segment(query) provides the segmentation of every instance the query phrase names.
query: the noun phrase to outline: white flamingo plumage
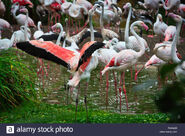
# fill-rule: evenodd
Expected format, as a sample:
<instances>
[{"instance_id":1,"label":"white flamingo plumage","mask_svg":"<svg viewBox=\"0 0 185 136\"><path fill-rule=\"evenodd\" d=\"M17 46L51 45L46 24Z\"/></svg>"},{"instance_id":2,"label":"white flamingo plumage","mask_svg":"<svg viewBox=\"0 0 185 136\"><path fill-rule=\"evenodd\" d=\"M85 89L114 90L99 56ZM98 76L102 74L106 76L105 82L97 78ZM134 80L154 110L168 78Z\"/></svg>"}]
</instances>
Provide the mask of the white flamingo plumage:
<instances>
[{"instance_id":1,"label":"white flamingo plumage","mask_svg":"<svg viewBox=\"0 0 185 136\"><path fill-rule=\"evenodd\" d=\"M165 32L168 26L167 24L163 22L162 16L163 15L159 14L157 16L156 23L155 21L153 29L155 34L159 36L164 36L165 34Z\"/></svg>"},{"instance_id":2,"label":"white flamingo plumage","mask_svg":"<svg viewBox=\"0 0 185 136\"><path fill-rule=\"evenodd\" d=\"M180 16L176 15L172 14L174 13L169 13L169 16L171 16L175 19L176 19L178 23L177 28L177 30L174 37L172 42L166 42L160 43L155 45L154 50L154 54L155 52L156 56L163 60L167 62L171 62L175 61L176 60L174 59L179 60L178 57L180 58L181 57L179 53L177 53L176 45L178 40L179 35L182 23L182 18ZM173 54L173 55L175 59L172 58L172 52Z\"/></svg>"},{"instance_id":3,"label":"white flamingo plumage","mask_svg":"<svg viewBox=\"0 0 185 136\"><path fill-rule=\"evenodd\" d=\"M104 28L104 22L103 24L104 20L103 22L104 10L104 3L102 2L98 2L95 4L99 4L102 8L102 12L100 16L100 25L102 36L104 40L109 40L113 38L119 38L118 34L111 30L107 29Z\"/></svg>"},{"instance_id":4,"label":"white flamingo plumage","mask_svg":"<svg viewBox=\"0 0 185 136\"><path fill-rule=\"evenodd\" d=\"M138 36L134 30L134 26L137 25L144 27L145 29L149 29L148 28L144 23L145 22L139 21L135 21L137 22L132 23L131 28L130 26L131 32L137 39L140 44L138 46L140 47L140 51L139 52L133 51L135 50L129 49L123 50L121 51L112 58L110 62L106 65L102 72L102 75L109 70L115 70L124 71L130 67L131 67L135 64L136 64L138 60L145 52L145 47L143 42L141 42L141 40L139 36ZM123 92L124 90L125 98L126 96L125 81L124 83L124 88ZM124 74L123 76L120 80L125 77L124 76ZM127 110L128 108L128 101L127 103Z\"/></svg>"},{"instance_id":5,"label":"white flamingo plumage","mask_svg":"<svg viewBox=\"0 0 185 136\"><path fill-rule=\"evenodd\" d=\"M11 11L13 15L13 16L16 20L18 24L22 26L23 25L25 24L26 20L26 15L22 14L16 15L17 10L19 10L19 6L20 7L18 3L16 3L12 5ZM28 18L28 26L31 27L36 27L33 20L29 17Z\"/></svg>"}]
</instances>

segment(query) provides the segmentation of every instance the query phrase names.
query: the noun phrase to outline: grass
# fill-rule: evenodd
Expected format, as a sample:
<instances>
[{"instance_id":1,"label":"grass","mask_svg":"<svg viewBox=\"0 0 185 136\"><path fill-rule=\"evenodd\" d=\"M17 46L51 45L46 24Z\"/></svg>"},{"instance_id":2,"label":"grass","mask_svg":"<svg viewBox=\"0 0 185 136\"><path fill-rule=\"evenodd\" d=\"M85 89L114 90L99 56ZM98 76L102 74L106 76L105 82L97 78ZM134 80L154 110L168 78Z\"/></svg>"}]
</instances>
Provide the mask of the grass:
<instances>
[{"instance_id":1,"label":"grass","mask_svg":"<svg viewBox=\"0 0 185 136\"><path fill-rule=\"evenodd\" d=\"M2 110L15 107L21 103L21 101L25 100L26 99L30 99L31 97L36 95L35 88L34 90L35 84L34 86L35 80L35 75L32 71L31 67L29 67L20 59L19 59L18 55L15 54L15 50L13 49L11 50L5 51L1 51L0 54L0 109Z\"/></svg>"},{"instance_id":2,"label":"grass","mask_svg":"<svg viewBox=\"0 0 185 136\"><path fill-rule=\"evenodd\" d=\"M150 114L134 114L136 115L130 114L123 114L107 112L107 111L89 109L88 114L88 122L86 120L86 114L84 106L79 106L78 109L77 119L75 122L75 106L71 105L65 106L67 105L51 105L44 103L39 103L29 102L27 101L18 107L10 111L0 113L0 123L167 123L169 119L169 115L160 113Z\"/></svg>"}]
</instances>

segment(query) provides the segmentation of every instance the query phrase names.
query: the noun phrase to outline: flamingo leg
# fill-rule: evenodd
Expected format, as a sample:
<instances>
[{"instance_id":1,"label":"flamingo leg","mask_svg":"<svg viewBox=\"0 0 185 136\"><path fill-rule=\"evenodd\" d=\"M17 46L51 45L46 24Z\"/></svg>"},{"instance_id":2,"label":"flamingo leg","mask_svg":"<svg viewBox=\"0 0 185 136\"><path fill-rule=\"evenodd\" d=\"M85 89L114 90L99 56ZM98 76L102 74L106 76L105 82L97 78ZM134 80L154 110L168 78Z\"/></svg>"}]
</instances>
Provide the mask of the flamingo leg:
<instances>
[{"instance_id":1,"label":"flamingo leg","mask_svg":"<svg viewBox=\"0 0 185 136\"><path fill-rule=\"evenodd\" d=\"M137 79L137 77L140 71L144 69L144 64L135 74L135 82Z\"/></svg>"},{"instance_id":2,"label":"flamingo leg","mask_svg":"<svg viewBox=\"0 0 185 136\"><path fill-rule=\"evenodd\" d=\"M76 100L76 104L75 117L75 122L77 117L77 113L78 101L78 92L77 90Z\"/></svg>"},{"instance_id":3,"label":"flamingo leg","mask_svg":"<svg viewBox=\"0 0 185 136\"><path fill-rule=\"evenodd\" d=\"M132 83L133 72L133 68L131 66L130 70L131 74L131 81Z\"/></svg>"},{"instance_id":4,"label":"flamingo leg","mask_svg":"<svg viewBox=\"0 0 185 136\"><path fill-rule=\"evenodd\" d=\"M117 89L117 81L115 73L115 71L113 71L114 81L115 85L115 89L116 99L116 104L118 104L118 100Z\"/></svg>"},{"instance_id":5,"label":"flamingo leg","mask_svg":"<svg viewBox=\"0 0 185 136\"><path fill-rule=\"evenodd\" d=\"M66 90L67 98L66 103L68 106L69 102L69 89L70 89L69 85L67 85Z\"/></svg>"},{"instance_id":6,"label":"flamingo leg","mask_svg":"<svg viewBox=\"0 0 185 136\"><path fill-rule=\"evenodd\" d=\"M137 74L136 76L137 70L137 64L135 64L135 82L137 79Z\"/></svg>"},{"instance_id":7,"label":"flamingo leg","mask_svg":"<svg viewBox=\"0 0 185 136\"><path fill-rule=\"evenodd\" d=\"M108 102L108 95L109 83L109 72L106 72L106 108L107 110Z\"/></svg>"},{"instance_id":8,"label":"flamingo leg","mask_svg":"<svg viewBox=\"0 0 185 136\"><path fill-rule=\"evenodd\" d=\"M125 97L126 103L127 111L128 113L128 102L126 93L125 80L125 72L122 73L123 86L123 90Z\"/></svg>"},{"instance_id":9,"label":"flamingo leg","mask_svg":"<svg viewBox=\"0 0 185 136\"><path fill-rule=\"evenodd\" d=\"M86 83L86 87L84 96L84 100L86 111L86 121L88 121L88 114L87 101L87 92L88 88L89 78L88 78Z\"/></svg>"},{"instance_id":10,"label":"flamingo leg","mask_svg":"<svg viewBox=\"0 0 185 136\"><path fill-rule=\"evenodd\" d=\"M81 23L79 19L79 32L80 31L81 31L80 27L81 29L81 24L80 23Z\"/></svg>"},{"instance_id":11,"label":"flamingo leg","mask_svg":"<svg viewBox=\"0 0 185 136\"><path fill-rule=\"evenodd\" d=\"M120 76L120 81L119 92L120 104L120 114L121 112L121 97L122 99L121 95L122 96L121 92L122 88L121 90L122 80L122 72Z\"/></svg>"}]
</instances>

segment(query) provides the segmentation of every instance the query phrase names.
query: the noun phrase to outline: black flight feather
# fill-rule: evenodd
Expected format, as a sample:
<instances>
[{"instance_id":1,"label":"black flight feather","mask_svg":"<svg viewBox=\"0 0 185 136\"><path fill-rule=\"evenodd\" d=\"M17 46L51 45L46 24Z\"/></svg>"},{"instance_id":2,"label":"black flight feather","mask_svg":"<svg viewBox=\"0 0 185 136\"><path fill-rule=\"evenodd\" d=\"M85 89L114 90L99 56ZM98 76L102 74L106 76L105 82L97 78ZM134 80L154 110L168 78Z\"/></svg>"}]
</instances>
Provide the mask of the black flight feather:
<instances>
[{"instance_id":1,"label":"black flight feather","mask_svg":"<svg viewBox=\"0 0 185 136\"><path fill-rule=\"evenodd\" d=\"M95 42L95 43L91 45L88 49L86 49L84 53L81 57L78 64L76 71L77 71L82 64L86 61L87 61L88 58L91 57L91 56L96 50L101 48L104 47L105 44L101 42Z\"/></svg>"},{"instance_id":2,"label":"black flight feather","mask_svg":"<svg viewBox=\"0 0 185 136\"><path fill-rule=\"evenodd\" d=\"M57 57L53 54L42 48L40 48L34 45L27 41L28 42L21 42L16 44L17 48L18 48L27 53L31 55L39 58L43 58L43 59L51 61L56 63L62 65L70 70L70 65L61 59Z\"/></svg>"}]
</instances>

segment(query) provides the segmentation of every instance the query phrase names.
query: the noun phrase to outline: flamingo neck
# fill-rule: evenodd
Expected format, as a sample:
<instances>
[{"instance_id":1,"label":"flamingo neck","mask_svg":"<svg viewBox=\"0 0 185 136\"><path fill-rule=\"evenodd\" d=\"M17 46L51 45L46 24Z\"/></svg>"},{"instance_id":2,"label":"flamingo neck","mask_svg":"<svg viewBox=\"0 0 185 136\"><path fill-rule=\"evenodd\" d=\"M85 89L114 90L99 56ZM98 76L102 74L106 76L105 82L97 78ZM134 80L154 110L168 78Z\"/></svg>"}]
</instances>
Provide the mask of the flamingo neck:
<instances>
[{"instance_id":1,"label":"flamingo neck","mask_svg":"<svg viewBox=\"0 0 185 136\"><path fill-rule=\"evenodd\" d=\"M37 28L38 26L38 30L41 31L42 31L40 25L41 27L41 23L39 21Z\"/></svg>"},{"instance_id":2,"label":"flamingo neck","mask_svg":"<svg viewBox=\"0 0 185 136\"><path fill-rule=\"evenodd\" d=\"M134 35L139 43L138 46L139 44L140 50L138 53L138 58L142 56L145 52L145 48L144 44L141 40L141 37L135 32L134 27L135 26L137 25L137 22L136 22L132 23L132 24L130 28L130 32L131 30L132 35Z\"/></svg>"},{"instance_id":3,"label":"flamingo neck","mask_svg":"<svg viewBox=\"0 0 185 136\"><path fill-rule=\"evenodd\" d=\"M92 22L92 14L90 14L89 17L90 28L91 40L92 41L94 41L94 30Z\"/></svg>"},{"instance_id":4,"label":"flamingo neck","mask_svg":"<svg viewBox=\"0 0 185 136\"><path fill-rule=\"evenodd\" d=\"M28 34L28 12L26 12L26 15L25 28L24 32L25 36L25 41L29 41Z\"/></svg>"},{"instance_id":5,"label":"flamingo neck","mask_svg":"<svg viewBox=\"0 0 185 136\"><path fill-rule=\"evenodd\" d=\"M16 35L15 37L16 33L14 32L11 37L10 42L9 48L10 47L12 47L14 43L15 39L16 41Z\"/></svg>"},{"instance_id":6,"label":"flamingo neck","mask_svg":"<svg viewBox=\"0 0 185 136\"><path fill-rule=\"evenodd\" d=\"M126 24L125 33L125 38L124 36L126 45L126 47L129 41L129 26L131 17L132 7L129 7L129 12Z\"/></svg>"},{"instance_id":7,"label":"flamingo neck","mask_svg":"<svg viewBox=\"0 0 185 136\"><path fill-rule=\"evenodd\" d=\"M19 4L16 8L15 6L15 10L14 8L12 15L13 13L14 18L17 18L16 13L19 8Z\"/></svg>"},{"instance_id":8,"label":"flamingo neck","mask_svg":"<svg viewBox=\"0 0 185 136\"><path fill-rule=\"evenodd\" d=\"M100 17L100 28L103 29L104 29L104 24L103 20L104 12L104 6L102 6L102 11Z\"/></svg>"},{"instance_id":9,"label":"flamingo neck","mask_svg":"<svg viewBox=\"0 0 185 136\"><path fill-rule=\"evenodd\" d=\"M177 29L174 39L173 39L171 53L172 57L172 61L175 63L179 63L181 61L177 56L176 51L176 47L177 41L179 37L179 34L181 29L182 21L177 24Z\"/></svg>"},{"instance_id":10,"label":"flamingo neck","mask_svg":"<svg viewBox=\"0 0 185 136\"><path fill-rule=\"evenodd\" d=\"M61 31L60 32L59 36L56 43L58 45L60 45L61 38L63 33L63 28L61 24L59 26Z\"/></svg>"},{"instance_id":11,"label":"flamingo neck","mask_svg":"<svg viewBox=\"0 0 185 136\"><path fill-rule=\"evenodd\" d=\"M156 23L160 22L159 21L159 17L156 18Z\"/></svg>"},{"instance_id":12,"label":"flamingo neck","mask_svg":"<svg viewBox=\"0 0 185 136\"><path fill-rule=\"evenodd\" d=\"M71 44L71 48L78 50L79 48L75 42L74 39Z\"/></svg>"}]
</instances>

